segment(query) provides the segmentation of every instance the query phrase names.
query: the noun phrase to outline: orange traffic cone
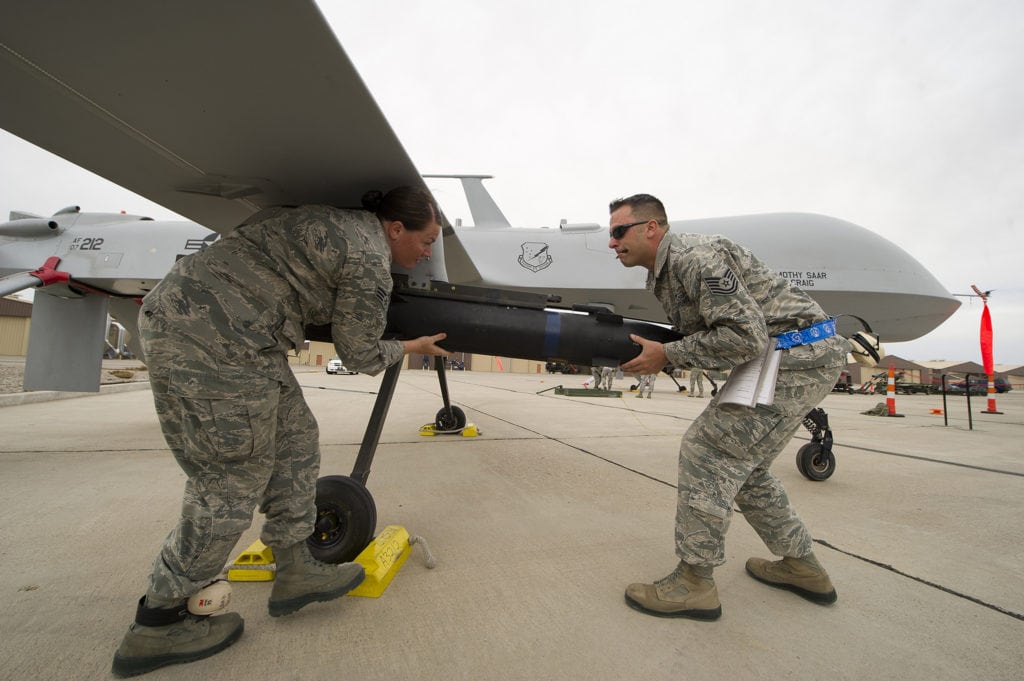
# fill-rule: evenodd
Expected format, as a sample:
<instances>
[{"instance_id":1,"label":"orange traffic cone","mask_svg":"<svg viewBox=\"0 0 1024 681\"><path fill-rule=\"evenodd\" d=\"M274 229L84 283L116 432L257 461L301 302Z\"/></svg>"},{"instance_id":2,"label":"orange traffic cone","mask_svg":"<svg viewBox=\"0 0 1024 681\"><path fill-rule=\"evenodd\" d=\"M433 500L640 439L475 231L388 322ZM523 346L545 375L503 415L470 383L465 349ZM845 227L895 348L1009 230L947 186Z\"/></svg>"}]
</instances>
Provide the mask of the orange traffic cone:
<instances>
[{"instance_id":1,"label":"orange traffic cone","mask_svg":"<svg viewBox=\"0 0 1024 681\"><path fill-rule=\"evenodd\" d=\"M987 393L988 398L987 401L987 409L982 411L981 413L996 414L1002 414L1002 412L998 411L996 407L994 380L993 375L989 374L988 376Z\"/></svg>"},{"instance_id":2,"label":"orange traffic cone","mask_svg":"<svg viewBox=\"0 0 1024 681\"><path fill-rule=\"evenodd\" d=\"M902 417L905 415L896 413L895 402L895 382L894 365L890 363L888 372L887 387L887 397L886 401L888 413L887 416L892 417Z\"/></svg>"}]
</instances>

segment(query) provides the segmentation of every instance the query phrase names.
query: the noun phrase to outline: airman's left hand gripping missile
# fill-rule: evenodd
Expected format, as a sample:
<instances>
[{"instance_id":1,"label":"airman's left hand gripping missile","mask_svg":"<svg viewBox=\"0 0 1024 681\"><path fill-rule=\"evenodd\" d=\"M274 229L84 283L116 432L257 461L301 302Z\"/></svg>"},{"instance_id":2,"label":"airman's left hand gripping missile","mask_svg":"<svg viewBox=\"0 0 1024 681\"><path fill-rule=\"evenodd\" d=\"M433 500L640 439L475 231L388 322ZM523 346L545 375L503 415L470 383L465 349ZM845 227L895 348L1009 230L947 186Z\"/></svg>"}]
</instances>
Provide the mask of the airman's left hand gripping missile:
<instances>
[{"instance_id":1,"label":"airman's left hand gripping missile","mask_svg":"<svg viewBox=\"0 0 1024 681\"><path fill-rule=\"evenodd\" d=\"M444 332L448 337L438 345L451 352L464 352L543 361L558 361L591 366L616 366L638 355L641 347L630 339L630 333L662 343L680 339L681 335L664 326L625 318L599 307L588 307L571 311L558 311L545 307L549 302L545 295L434 282L427 289L410 287L397 277L388 314L387 337L407 339ZM330 327L308 327L307 334L310 339L331 342Z\"/></svg>"}]
</instances>

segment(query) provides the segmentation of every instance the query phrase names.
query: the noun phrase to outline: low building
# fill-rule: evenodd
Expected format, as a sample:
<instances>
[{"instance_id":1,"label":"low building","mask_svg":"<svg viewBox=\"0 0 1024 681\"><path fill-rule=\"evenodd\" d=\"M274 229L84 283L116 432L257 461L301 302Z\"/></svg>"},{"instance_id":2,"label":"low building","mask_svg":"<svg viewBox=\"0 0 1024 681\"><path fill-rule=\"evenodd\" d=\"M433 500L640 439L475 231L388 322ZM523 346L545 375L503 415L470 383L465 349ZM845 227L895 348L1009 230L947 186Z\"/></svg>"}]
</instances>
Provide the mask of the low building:
<instances>
[{"instance_id":1,"label":"low building","mask_svg":"<svg viewBox=\"0 0 1024 681\"><path fill-rule=\"evenodd\" d=\"M30 303L11 297L2 297L0 301L0 355L13 356L26 356L28 347L32 307Z\"/></svg>"}]
</instances>

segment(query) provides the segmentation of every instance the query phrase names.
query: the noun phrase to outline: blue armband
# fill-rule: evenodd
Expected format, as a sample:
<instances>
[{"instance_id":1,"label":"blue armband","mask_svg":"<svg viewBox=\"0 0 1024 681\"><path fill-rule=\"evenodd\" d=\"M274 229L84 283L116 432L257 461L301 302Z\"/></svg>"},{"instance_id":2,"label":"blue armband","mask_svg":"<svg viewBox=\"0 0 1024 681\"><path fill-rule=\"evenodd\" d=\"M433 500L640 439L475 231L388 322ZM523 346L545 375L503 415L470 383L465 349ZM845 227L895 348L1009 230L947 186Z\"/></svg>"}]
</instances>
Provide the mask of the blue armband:
<instances>
[{"instance_id":1,"label":"blue armband","mask_svg":"<svg viewBox=\"0 0 1024 681\"><path fill-rule=\"evenodd\" d=\"M787 332L775 337L775 349L787 349L793 347L813 343L836 335L836 320L831 318L804 329Z\"/></svg>"}]
</instances>

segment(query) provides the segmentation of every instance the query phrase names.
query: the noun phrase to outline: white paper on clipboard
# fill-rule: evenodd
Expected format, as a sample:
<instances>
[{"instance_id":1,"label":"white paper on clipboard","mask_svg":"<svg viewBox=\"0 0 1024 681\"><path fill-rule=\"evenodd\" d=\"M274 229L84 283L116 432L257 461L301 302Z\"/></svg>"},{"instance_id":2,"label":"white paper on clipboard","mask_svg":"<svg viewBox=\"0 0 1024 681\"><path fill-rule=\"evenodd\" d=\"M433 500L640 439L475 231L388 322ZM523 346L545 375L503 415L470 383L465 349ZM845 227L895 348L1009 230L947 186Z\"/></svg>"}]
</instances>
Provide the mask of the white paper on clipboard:
<instances>
[{"instance_id":1,"label":"white paper on clipboard","mask_svg":"<svg viewBox=\"0 0 1024 681\"><path fill-rule=\"evenodd\" d=\"M773 403L781 356L781 350L776 350L773 343L769 343L764 353L745 363L734 368L720 393L719 403L736 404L753 408L756 404L769 405Z\"/></svg>"}]
</instances>

